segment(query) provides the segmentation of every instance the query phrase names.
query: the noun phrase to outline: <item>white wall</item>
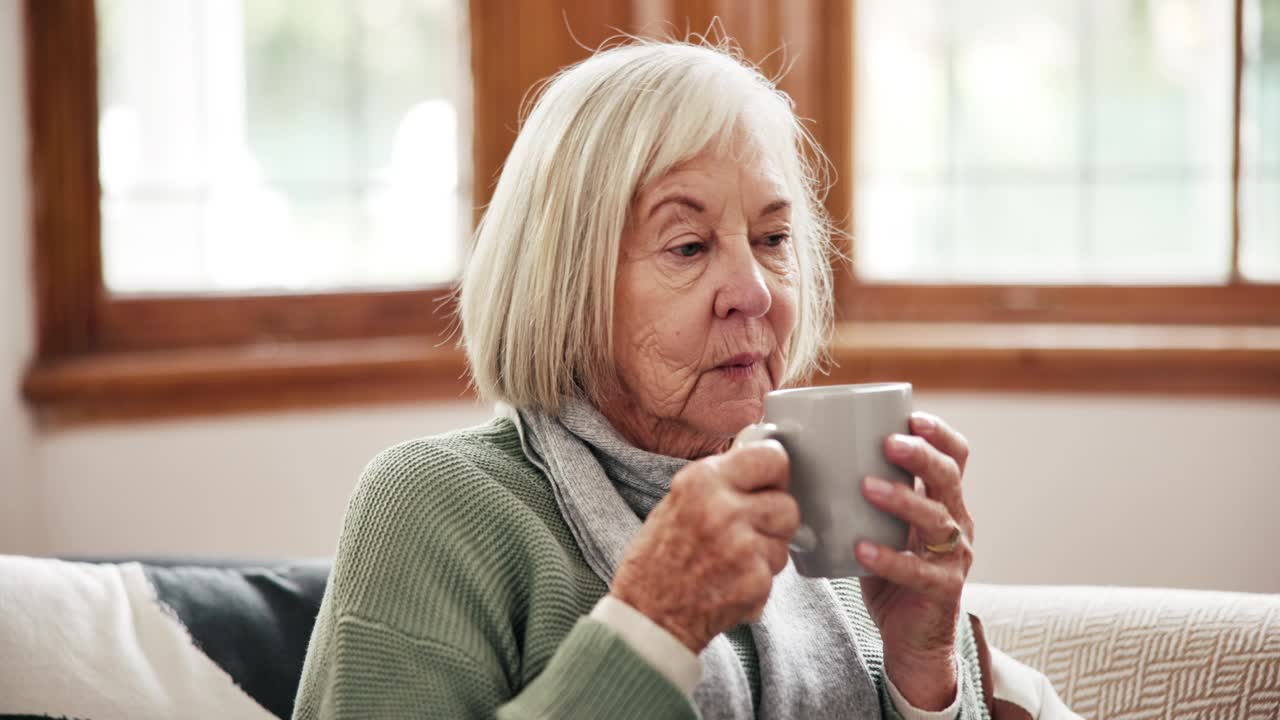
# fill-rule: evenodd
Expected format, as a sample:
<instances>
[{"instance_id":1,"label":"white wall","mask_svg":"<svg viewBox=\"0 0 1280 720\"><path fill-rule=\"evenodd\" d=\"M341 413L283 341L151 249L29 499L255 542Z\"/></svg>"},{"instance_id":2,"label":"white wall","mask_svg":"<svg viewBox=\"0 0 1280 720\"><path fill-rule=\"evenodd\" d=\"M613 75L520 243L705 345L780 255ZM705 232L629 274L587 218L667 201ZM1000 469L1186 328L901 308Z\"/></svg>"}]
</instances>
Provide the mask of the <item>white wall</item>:
<instances>
[{"instance_id":1,"label":"white wall","mask_svg":"<svg viewBox=\"0 0 1280 720\"><path fill-rule=\"evenodd\" d=\"M32 459L32 437L30 424L19 395L18 383L33 343L29 282L29 216L26 125L23 112L24 82L21 29L21 2L11 0L0 3L0 384L0 472L0 550L29 551L41 547L39 508L34 495L36 480Z\"/></svg>"},{"instance_id":2,"label":"white wall","mask_svg":"<svg viewBox=\"0 0 1280 720\"><path fill-rule=\"evenodd\" d=\"M360 468L378 449L399 440L481 421L488 413L472 405L380 408L124 425L35 433L15 389L32 348L28 274L29 235L24 128L21 115L22 83L19 2L0 2L0 137L0 451L0 552L67 554L126 553L198 553L253 556L325 555L332 552L343 509ZM924 394L917 403L945 416L969 436L975 449L968 476L968 495L979 523L977 581L1154 585L1280 592L1280 402L1073 396Z\"/></svg>"},{"instance_id":3,"label":"white wall","mask_svg":"<svg viewBox=\"0 0 1280 720\"><path fill-rule=\"evenodd\" d=\"M482 422L490 414L473 405L455 404L424 407L365 408L349 410L128 425L45 434L35 443L45 514L48 554L176 553L274 557L328 555L333 552L346 503L362 467L381 449L398 441Z\"/></svg>"},{"instance_id":4,"label":"white wall","mask_svg":"<svg viewBox=\"0 0 1280 720\"><path fill-rule=\"evenodd\" d=\"M1280 505L1280 404L1180 399L922 394L917 404L943 415L969 436L974 449L966 479L968 496L978 524L978 559L973 579L996 582L1073 583L1173 586L1280 592L1280 524L1276 518ZM50 553L197 553L282 556L331 554L343 509L359 469L381 447L406 438L484 421L490 413L473 405L375 409L123 426L47 434L36 439L36 457Z\"/></svg>"},{"instance_id":5,"label":"white wall","mask_svg":"<svg viewBox=\"0 0 1280 720\"><path fill-rule=\"evenodd\" d=\"M966 493L977 522L975 579L998 582L1142 585L1280 592L1280 419L1280 402L1120 397L945 395L922 395L917 404L941 414L967 435L974 450L966 475Z\"/></svg>"},{"instance_id":6,"label":"white wall","mask_svg":"<svg viewBox=\"0 0 1280 720\"><path fill-rule=\"evenodd\" d=\"M975 449L965 482L980 533L974 579L1001 582L1155 585L1280 592L1280 523L1275 522L1280 503L1280 403L1182 399L922 394L917 403L941 414L967 433ZM382 408L130 425L49 433L37 437L33 447L46 537L40 550L50 553L199 553L246 556L324 555L330 553L351 486L366 461L381 448L398 440L481 422L490 414L481 407L460 404L430 407Z\"/></svg>"}]
</instances>

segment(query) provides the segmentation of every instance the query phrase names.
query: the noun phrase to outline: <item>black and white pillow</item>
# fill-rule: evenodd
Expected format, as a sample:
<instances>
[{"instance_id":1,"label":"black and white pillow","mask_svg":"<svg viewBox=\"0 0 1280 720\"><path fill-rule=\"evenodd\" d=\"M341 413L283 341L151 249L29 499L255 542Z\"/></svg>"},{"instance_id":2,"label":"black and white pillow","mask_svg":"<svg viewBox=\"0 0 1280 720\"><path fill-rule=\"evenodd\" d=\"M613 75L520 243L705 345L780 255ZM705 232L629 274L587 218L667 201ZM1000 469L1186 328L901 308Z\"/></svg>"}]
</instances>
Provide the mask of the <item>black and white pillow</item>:
<instances>
[{"instance_id":1,"label":"black and white pillow","mask_svg":"<svg viewBox=\"0 0 1280 720\"><path fill-rule=\"evenodd\" d=\"M86 563L0 555L0 718L29 717L76 718L85 720L199 718L266 720L289 717L307 643L329 568L324 563L252 568L162 566L136 563Z\"/></svg>"}]
</instances>

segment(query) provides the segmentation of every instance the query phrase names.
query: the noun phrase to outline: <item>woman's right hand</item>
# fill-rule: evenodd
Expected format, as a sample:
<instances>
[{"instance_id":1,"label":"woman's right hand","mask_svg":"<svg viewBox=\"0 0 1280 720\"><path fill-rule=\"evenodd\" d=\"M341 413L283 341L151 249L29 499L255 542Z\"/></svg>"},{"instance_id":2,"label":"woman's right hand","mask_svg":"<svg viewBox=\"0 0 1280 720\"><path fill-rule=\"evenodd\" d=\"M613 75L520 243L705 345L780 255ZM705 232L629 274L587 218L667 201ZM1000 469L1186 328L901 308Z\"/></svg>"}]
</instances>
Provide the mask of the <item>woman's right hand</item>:
<instances>
[{"instance_id":1,"label":"woman's right hand","mask_svg":"<svg viewBox=\"0 0 1280 720\"><path fill-rule=\"evenodd\" d=\"M789 541L799 524L799 509L794 499L785 492L789 477L788 457L775 439L752 443L691 463L674 476L670 493L656 505L631 543L616 574L611 594L649 617L697 654L718 634L741 623L758 619L768 598L774 575L786 567Z\"/></svg>"}]
</instances>

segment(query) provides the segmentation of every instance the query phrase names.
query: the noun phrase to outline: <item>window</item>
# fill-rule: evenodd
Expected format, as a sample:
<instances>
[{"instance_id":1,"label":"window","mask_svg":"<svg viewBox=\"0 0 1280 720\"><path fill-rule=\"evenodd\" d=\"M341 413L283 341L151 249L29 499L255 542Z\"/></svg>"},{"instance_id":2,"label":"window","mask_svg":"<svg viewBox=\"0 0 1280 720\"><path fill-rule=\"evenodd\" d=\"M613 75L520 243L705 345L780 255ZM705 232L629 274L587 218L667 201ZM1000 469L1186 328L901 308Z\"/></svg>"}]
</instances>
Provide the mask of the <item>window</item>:
<instances>
[{"instance_id":1,"label":"window","mask_svg":"<svg viewBox=\"0 0 1280 720\"><path fill-rule=\"evenodd\" d=\"M862 0L858 5L857 226L858 268L867 279L902 281L1172 283L1224 282L1231 274L1232 4L1221 0L1063 0L1029 3L1012 0L975 0L959 4L939 0Z\"/></svg>"},{"instance_id":2,"label":"window","mask_svg":"<svg viewBox=\"0 0 1280 720\"><path fill-rule=\"evenodd\" d=\"M1276 95L1270 34L1280 4L1274 0L1059 0L1035 3L983 0L958 4L939 0L858 0L855 24L854 277L844 296L851 317L883 319L1207 323L1274 323L1280 315L1274 260L1280 237L1268 216L1267 185L1266 138L1280 135L1269 97Z\"/></svg>"},{"instance_id":3,"label":"window","mask_svg":"<svg viewBox=\"0 0 1280 720\"><path fill-rule=\"evenodd\" d=\"M398 0L290 2L273 0L102 0L97 3L99 169L102 187L102 255L105 286L110 293L322 292L352 288L416 287L450 282L458 272L460 239L469 223L468 200L459 190L459 108L461 4L452 0Z\"/></svg>"},{"instance_id":4,"label":"window","mask_svg":"<svg viewBox=\"0 0 1280 720\"><path fill-rule=\"evenodd\" d=\"M1245 4L1245 29L1242 51L1245 61L1242 118L1242 185L1244 241L1241 250L1241 271L1245 277L1280 282L1280 0L1253 0Z\"/></svg>"},{"instance_id":5,"label":"window","mask_svg":"<svg viewBox=\"0 0 1280 720\"><path fill-rule=\"evenodd\" d=\"M461 0L373 0L359 3L280 0L27 0L25 9L38 354L23 389L44 418L57 422L107 417L149 416L465 396L464 368L448 344L452 284L472 215L467 7Z\"/></svg>"},{"instance_id":6,"label":"window","mask_svg":"<svg viewBox=\"0 0 1280 720\"><path fill-rule=\"evenodd\" d=\"M521 103L531 87L619 32L659 35L711 29L735 39L788 92L836 170L827 209L852 241L853 271L838 261L836 367L822 382L909 378L921 388L1280 393L1280 126L1280 0L972 0L886 0L661 2L657 0L27 0L25 6L39 353L24 385L28 400L53 421L183 414L354 402L466 397L465 359L450 341L452 287L467 236L515 137Z\"/></svg>"}]
</instances>

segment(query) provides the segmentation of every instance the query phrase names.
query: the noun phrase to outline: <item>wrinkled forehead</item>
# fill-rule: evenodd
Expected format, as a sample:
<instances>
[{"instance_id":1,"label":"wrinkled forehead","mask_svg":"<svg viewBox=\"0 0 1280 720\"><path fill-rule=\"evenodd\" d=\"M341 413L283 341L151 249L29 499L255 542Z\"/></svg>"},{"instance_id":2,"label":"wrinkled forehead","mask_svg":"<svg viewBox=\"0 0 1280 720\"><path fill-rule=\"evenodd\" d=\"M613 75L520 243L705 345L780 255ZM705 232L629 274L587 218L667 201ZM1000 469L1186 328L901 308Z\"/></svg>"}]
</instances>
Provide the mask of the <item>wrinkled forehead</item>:
<instances>
[{"instance_id":1,"label":"wrinkled forehead","mask_svg":"<svg viewBox=\"0 0 1280 720\"><path fill-rule=\"evenodd\" d=\"M656 169L651 178L638 189L633 198L632 211L641 212L674 186L700 184L713 169L729 166L737 170L743 182L743 189L788 199L792 192L788 181L787 164L794 150L789 142L779 142L779 135L768 132L762 123L746 121L736 123L728 130L717 135L695 152L664 168Z\"/></svg>"}]
</instances>

